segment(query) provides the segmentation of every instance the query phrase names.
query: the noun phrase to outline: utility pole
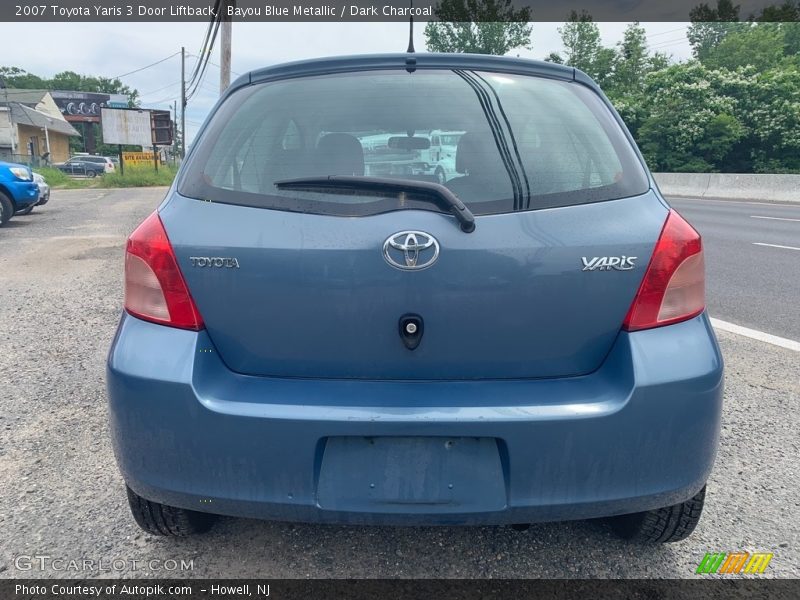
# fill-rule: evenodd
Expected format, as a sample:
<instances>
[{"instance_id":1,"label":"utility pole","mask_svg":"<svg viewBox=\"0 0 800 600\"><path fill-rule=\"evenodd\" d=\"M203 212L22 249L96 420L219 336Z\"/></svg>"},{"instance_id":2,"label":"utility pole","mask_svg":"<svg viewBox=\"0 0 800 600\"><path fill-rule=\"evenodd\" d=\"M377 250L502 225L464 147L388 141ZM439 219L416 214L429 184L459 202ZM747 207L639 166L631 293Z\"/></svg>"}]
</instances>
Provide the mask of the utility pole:
<instances>
[{"instance_id":1,"label":"utility pole","mask_svg":"<svg viewBox=\"0 0 800 600\"><path fill-rule=\"evenodd\" d=\"M8 90L6 82L4 78L0 77L0 88L2 88L4 92L6 110L9 126L9 134L11 153L12 154L11 161L15 160L13 156L15 154L14 125L12 121L12 108L8 98Z\"/></svg>"},{"instance_id":2,"label":"utility pole","mask_svg":"<svg viewBox=\"0 0 800 600\"><path fill-rule=\"evenodd\" d=\"M173 144L171 149L171 153L173 166L177 165L176 164L176 153L179 147L175 138L177 132L173 131ZM173 104L173 128L177 130L177 121L178 117L177 106L177 100L175 100Z\"/></svg>"},{"instance_id":3,"label":"utility pole","mask_svg":"<svg viewBox=\"0 0 800 600\"><path fill-rule=\"evenodd\" d=\"M231 53L232 31L232 18L228 16L228 7L235 7L237 0L224 0L221 4L222 15L220 15L221 40L220 53L220 95L230 86L231 77Z\"/></svg>"},{"instance_id":4,"label":"utility pole","mask_svg":"<svg viewBox=\"0 0 800 600\"><path fill-rule=\"evenodd\" d=\"M181 47L181 137L180 154L181 158L185 158L186 142L186 108L187 104L186 93L186 77L185 66L186 54L185 47Z\"/></svg>"}]
</instances>

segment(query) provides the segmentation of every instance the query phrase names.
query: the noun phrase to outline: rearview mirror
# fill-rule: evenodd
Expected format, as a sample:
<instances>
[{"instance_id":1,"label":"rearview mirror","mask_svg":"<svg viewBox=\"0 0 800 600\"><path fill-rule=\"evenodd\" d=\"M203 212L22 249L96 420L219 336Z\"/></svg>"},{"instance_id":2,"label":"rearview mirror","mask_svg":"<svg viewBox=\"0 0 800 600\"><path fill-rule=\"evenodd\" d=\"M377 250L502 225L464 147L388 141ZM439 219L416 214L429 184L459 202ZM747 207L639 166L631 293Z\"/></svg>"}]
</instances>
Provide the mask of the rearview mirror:
<instances>
[{"instance_id":1,"label":"rearview mirror","mask_svg":"<svg viewBox=\"0 0 800 600\"><path fill-rule=\"evenodd\" d=\"M430 148L430 139L421 137L396 136L389 138L388 143L389 148L405 150L422 150Z\"/></svg>"}]
</instances>

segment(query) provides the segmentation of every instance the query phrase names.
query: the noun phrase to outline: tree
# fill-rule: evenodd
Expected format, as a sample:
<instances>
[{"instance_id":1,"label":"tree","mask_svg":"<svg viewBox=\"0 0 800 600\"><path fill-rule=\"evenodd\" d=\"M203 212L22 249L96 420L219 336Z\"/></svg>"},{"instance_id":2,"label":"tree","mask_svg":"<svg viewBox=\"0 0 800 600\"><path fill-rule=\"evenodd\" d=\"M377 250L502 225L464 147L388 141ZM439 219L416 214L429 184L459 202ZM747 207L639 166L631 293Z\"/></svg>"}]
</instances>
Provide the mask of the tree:
<instances>
[{"instance_id":1,"label":"tree","mask_svg":"<svg viewBox=\"0 0 800 600\"><path fill-rule=\"evenodd\" d=\"M747 25L745 29L729 33L721 42L709 51L703 62L708 67L713 69L726 68L734 71L739 67L751 65L760 70L767 70L781 63L785 55L785 41L784 32L779 24L769 23Z\"/></svg>"},{"instance_id":2,"label":"tree","mask_svg":"<svg viewBox=\"0 0 800 600\"><path fill-rule=\"evenodd\" d=\"M751 66L731 70L723 68L712 70L697 61L675 65L648 75L642 101L638 108L644 117L637 133L637 140L652 169L685 172L800 172L800 68L790 62L762 72Z\"/></svg>"},{"instance_id":3,"label":"tree","mask_svg":"<svg viewBox=\"0 0 800 600\"><path fill-rule=\"evenodd\" d=\"M739 5L733 5L732 0L717 0L717 8L712 8L707 4L703 3L690 10L690 19L692 23L687 30L687 37L692 47L694 56L701 60L705 59L712 50L721 43L724 38L731 32L736 30L740 27L739 20Z\"/></svg>"},{"instance_id":4,"label":"tree","mask_svg":"<svg viewBox=\"0 0 800 600\"><path fill-rule=\"evenodd\" d=\"M24 70L17 67L0 67L0 79L2 79L6 87L10 88L27 89L41 89L45 88L44 80L37 76L28 73Z\"/></svg>"},{"instance_id":5,"label":"tree","mask_svg":"<svg viewBox=\"0 0 800 600\"><path fill-rule=\"evenodd\" d=\"M597 24L593 22L591 15L585 11L579 13L572 11L567 22L558 29L564 48L564 58L557 54L552 54L547 60L575 67L583 71L602 85L605 79L610 75L613 59L613 53L603 47L600 40L600 33Z\"/></svg>"},{"instance_id":6,"label":"tree","mask_svg":"<svg viewBox=\"0 0 800 600\"><path fill-rule=\"evenodd\" d=\"M529 49L531 45L530 7L515 9L511 0L442 0L435 10L438 21L429 21L424 30L428 50L435 52L458 52L503 55L515 48L521 47Z\"/></svg>"},{"instance_id":7,"label":"tree","mask_svg":"<svg viewBox=\"0 0 800 600\"><path fill-rule=\"evenodd\" d=\"M592 75L595 60L601 47L599 27L592 21L592 17L585 11L579 14L573 10L570 15L568 20L562 27L558 28L565 50L565 63L582 70L588 74Z\"/></svg>"},{"instance_id":8,"label":"tree","mask_svg":"<svg viewBox=\"0 0 800 600\"><path fill-rule=\"evenodd\" d=\"M633 93L641 90L644 84L644 77L651 69L651 59L647 45L645 29L635 22L627 26L624 32L623 39L618 45L618 50L614 68L614 84L618 93Z\"/></svg>"},{"instance_id":9,"label":"tree","mask_svg":"<svg viewBox=\"0 0 800 600\"><path fill-rule=\"evenodd\" d=\"M71 71L66 71L59 73L48 79L37 76L17 67L10 67L0 66L0 76L4 79L6 87L22 89L42 89L91 92L113 94L123 94L127 96L130 107L136 107L139 103L139 92L122 83L119 79L81 75Z\"/></svg>"},{"instance_id":10,"label":"tree","mask_svg":"<svg viewBox=\"0 0 800 600\"><path fill-rule=\"evenodd\" d=\"M638 141L651 167L655 170L679 172L703 172L724 170L726 158L738 141L746 135L746 129L737 116L736 100L725 94L720 93L719 77L699 63L675 65L647 76L645 94L647 116L638 131Z\"/></svg>"}]
</instances>

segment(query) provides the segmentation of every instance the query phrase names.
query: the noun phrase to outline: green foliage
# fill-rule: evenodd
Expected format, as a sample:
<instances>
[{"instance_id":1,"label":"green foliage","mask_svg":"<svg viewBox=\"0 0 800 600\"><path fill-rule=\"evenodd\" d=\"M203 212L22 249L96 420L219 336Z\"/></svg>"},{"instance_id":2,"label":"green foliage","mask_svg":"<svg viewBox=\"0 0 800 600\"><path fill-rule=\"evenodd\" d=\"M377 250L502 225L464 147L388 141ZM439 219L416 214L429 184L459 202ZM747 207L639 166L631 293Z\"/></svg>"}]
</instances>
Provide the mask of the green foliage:
<instances>
[{"instance_id":1,"label":"green foliage","mask_svg":"<svg viewBox=\"0 0 800 600\"><path fill-rule=\"evenodd\" d=\"M114 173L106 174L94 178L72 177L53 167L36 168L35 171L43 176L45 180L51 187L61 189L94 188L103 188L110 187L114 188L137 187L170 186L178 169L170 165L160 165L157 174L152 165L147 166L126 166L124 176L118 168Z\"/></svg>"},{"instance_id":2,"label":"green foliage","mask_svg":"<svg viewBox=\"0 0 800 600\"><path fill-rule=\"evenodd\" d=\"M124 176L118 168L114 173L104 174L102 183L103 187L138 187L167 186L171 185L177 171L173 167L166 165L160 165L157 173L152 166L126 166Z\"/></svg>"},{"instance_id":3,"label":"green foliage","mask_svg":"<svg viewBox=\"0 0 800 600\"><path fill-rule=\"evenodd\" d=\"M88 180L76 179L71 178L65 173L54 167L38 167L33 170L43 176L48 185L52 187L65 188L86 187L81 183Z\"/></svg>"},{"instance_id":4,"label":"green foliage","mask_svg":"<svg viewBox=\"0 0 800 600\"><path fill-rule=\"evenodd\" d=\"M564 62L579 69L593 76L596 57L601 48L599 28L588 13L584 11L579 14L575 11L572 11L567 22L558 29L565 49Z\"/></svg>"},{"instance_id":5,"label":"green foliage","mask_svg":"<svg viewBox=\"0 0 800 600\"><path fill-rule=\"evenodd\" d=\"M739 5L733 5L732 0L717 0L717 7L713 8L704 3L697 6L690 11L690 18L692 24L687 31L687 38L692 46L695 57L701 60L705 59L712 50L723 41L728 34L740 27L739 20Z\"/></svg>"},{"instance_id":6,"label":"green foliage","mask_svg":"<svg viewBox=\"0 0 800 600\"><path fill-rule=\"evenodd\" d=\"M713 69L723 68L732 70L748 65L753 66L760 70L765 70L781 62L784 56L785 42L784 32L780 24L767 23L756 25L751 25L737 31L729 33L720 43L710 50L702 62L707 66Z\"/></svg>"},{"instance_id":7,"label":"green foliage","mask_svg":"<svg viewBox=\"0 0 800 600\"><path fill-rule=\"evenodd\" d=\"M428 21L424 31L428 50L434 52L453 52L503 55L515 48L530 48L532 27L529 23L531 19L530 9L526 7L515 9L511 0L442 0L435 10L438 21Z\"/></svg>"},{"instance_id":8,"label":"green foliage","mask_svg":"<svg viewBox=\"0 0 800 600\"><path fill-rule=\"evenodd\" d=\"M30 74L23 70L17 67L8 67L0 66L0 77L5 82L5 86L9 88L30 89L45 89L46 85L45 80L35 75Z\"/></svg>"},{"instance_id":9,"label":"green foliage","mask_svg":"<svg viewBox=\"0 0 800 600\"><path fill-rule=\"evenodd\" d=\"M29 73L17 67L0 66L0 75L8 88L60 90L91 92L113 94L127 94L130 107L138 106L139 100L139 92L124 84L118 79L81 75L71 71L66 71L58 73L51 78L43 78Z\"/></svg>"},{"instance_id":10,"label":"green foliage","mask_svg":"<svg viewBox=\"0 0 800 600\"><path fill-rule=\"evenodd\" d=\"M667 55L649 52L644 29L637 22L628 25L621 42L613 48L602 47L598 29L587 13L571 13L567 22L559 29L564 49L562 53L551 53L546 60L578 67L600 84L638 142L652 169L659 171L686 172L800 172L800 22L800 3L789 1L778 7L767 8L746 22L738 22L739 8L727 0L718 0L715 8L700 4L692 13L693 22L687 33L698 60L671 65Z\"/></svg>"},{"instance_id":11,"label":"green foliage","mask_svg":"<svg viewBox=\"0 0 800 600\"><path fill-rule=\"evenodd\" d=\"M763 71L750 67L734 70L709 68L697 61L672 66L647 76L641 108L646 115L637 132L637 140L652 169L659 171L748 172L800 172L800 70L795 66L779 67Z\"/></svg>"}]
</instances>

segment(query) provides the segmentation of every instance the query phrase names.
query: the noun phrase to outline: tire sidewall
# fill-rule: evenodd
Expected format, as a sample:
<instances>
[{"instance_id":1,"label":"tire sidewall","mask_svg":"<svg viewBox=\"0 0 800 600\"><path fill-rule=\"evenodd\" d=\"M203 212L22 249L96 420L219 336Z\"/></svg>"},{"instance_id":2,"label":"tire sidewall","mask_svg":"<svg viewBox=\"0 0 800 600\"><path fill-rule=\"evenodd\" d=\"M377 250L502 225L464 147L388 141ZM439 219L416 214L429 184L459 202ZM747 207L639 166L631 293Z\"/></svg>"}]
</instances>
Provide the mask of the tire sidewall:
<instances>
[{"instance_id":1,"label":"tire sidewall","mask_svg":"<svg viewBox=\"0 0 800 600\"><path fill-rule=\"evenodd\" d=\"M13 216L14 210L13 204L10 199L4 193L0 192L0 226L4 225Z\"/></svg>"}]
</instances>

